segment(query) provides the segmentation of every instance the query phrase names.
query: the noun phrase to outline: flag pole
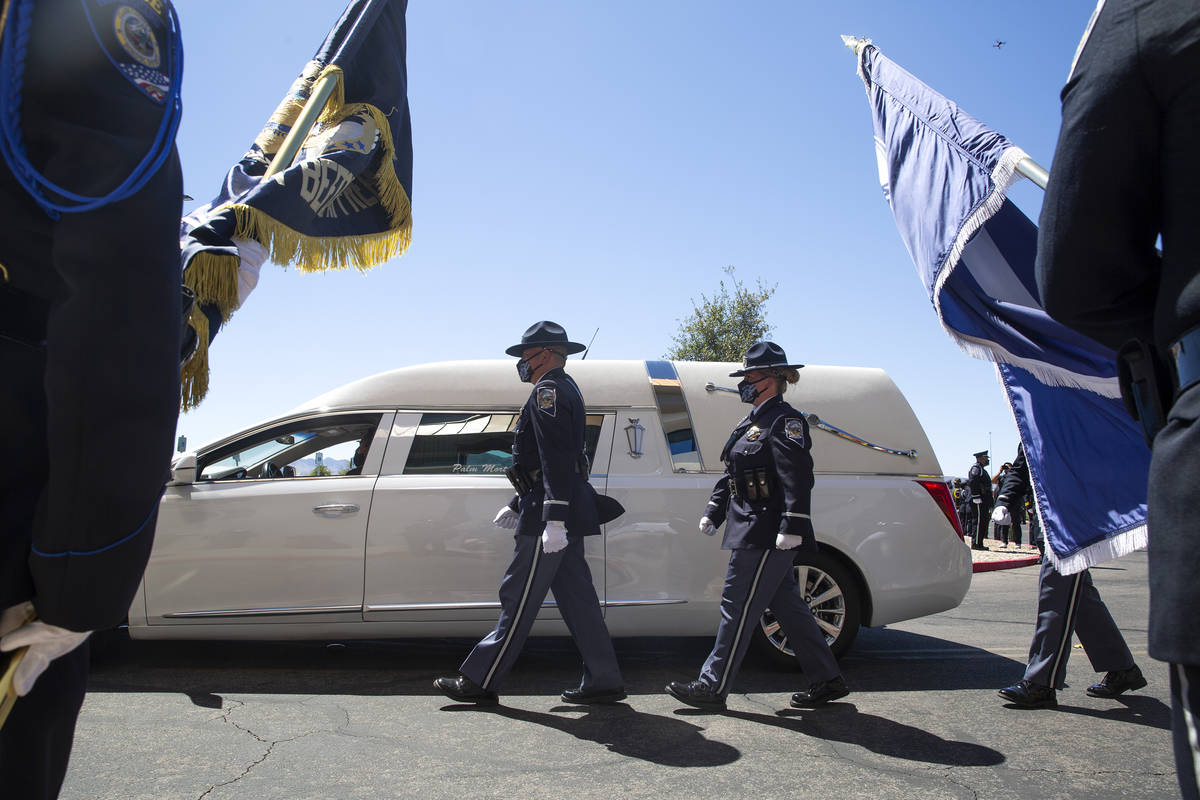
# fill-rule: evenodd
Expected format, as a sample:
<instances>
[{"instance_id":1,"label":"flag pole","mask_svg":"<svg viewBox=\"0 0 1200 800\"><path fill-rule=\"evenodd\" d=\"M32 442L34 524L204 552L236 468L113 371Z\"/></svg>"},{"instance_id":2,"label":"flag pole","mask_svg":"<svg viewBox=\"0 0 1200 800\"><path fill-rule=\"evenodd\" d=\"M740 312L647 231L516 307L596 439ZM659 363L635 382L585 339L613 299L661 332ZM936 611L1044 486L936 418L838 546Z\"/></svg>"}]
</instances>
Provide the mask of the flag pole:
<instances>
[{"instance_id":1,"label":"flag pole","mask_svg":"<svg viewBox=\"0 0 1200 800\"><path fill-rule=\"evenodd\" d=\"M321 77L314 86L309 98L263 177L265 180L289 167L336 87L341 76L335 71Z\"/></svg>"},{"instance_id":2,"label":"flag pole","mask_svg":"<svg viewBox=\"0 0 1200 800\"><path fill-rule=\"evenodd\" d=\"M1048 182L1048 171L1031 158L1027 156L1016 165L1016 171L1027 178L1041 189L1045 190ZM841 38L845 46L853 52L857 58L864 48L873 42L868 38L842 35Z\"/></svg>"}]
</instances>

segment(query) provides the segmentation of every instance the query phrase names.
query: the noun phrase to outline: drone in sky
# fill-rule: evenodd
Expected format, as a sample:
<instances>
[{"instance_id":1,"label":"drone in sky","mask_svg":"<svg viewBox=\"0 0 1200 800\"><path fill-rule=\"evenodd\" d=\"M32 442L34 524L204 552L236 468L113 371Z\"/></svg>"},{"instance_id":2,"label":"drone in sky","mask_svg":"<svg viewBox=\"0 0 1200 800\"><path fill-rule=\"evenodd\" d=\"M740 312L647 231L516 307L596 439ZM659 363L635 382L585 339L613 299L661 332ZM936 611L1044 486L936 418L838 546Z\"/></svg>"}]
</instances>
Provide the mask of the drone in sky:
<instances>
[{"instance_id":1,"label":"drone in sky","mask_svg":"<svg viewBox=\"0 0 1200 800\"><path fill-rule=\"evenodd\" d=\"M993 44L993 48L999 49L1003 47L1007 42L1000 40L995 40Z\"/></svg>"}]
</instances>

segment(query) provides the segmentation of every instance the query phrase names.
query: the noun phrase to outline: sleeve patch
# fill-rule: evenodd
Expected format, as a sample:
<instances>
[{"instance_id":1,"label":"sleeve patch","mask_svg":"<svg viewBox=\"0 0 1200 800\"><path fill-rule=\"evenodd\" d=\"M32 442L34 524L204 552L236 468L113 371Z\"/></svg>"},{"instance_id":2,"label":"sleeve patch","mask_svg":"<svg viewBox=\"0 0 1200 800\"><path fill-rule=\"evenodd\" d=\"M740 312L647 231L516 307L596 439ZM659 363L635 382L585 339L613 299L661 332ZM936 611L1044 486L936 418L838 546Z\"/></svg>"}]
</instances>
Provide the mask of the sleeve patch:
<instances>
[{"instance_id":1,"label":"sleeve patch","mask_svg":"<svg viewBox=\"0 0 1200 800\"><path fill-rule=\"evenodd\" d=\"M787 438L792 440L803 446L805 443L804 424L802 419L795 418L785 420L784 427Z\"/></svg>"},{"instance_id":2,"label":"sleeve patch","mask_svg":"<svg viewBox=\"0 0 1200 800\"><path fill-rule=\"evenodd\" d=\"M556 415L556 389L552 387L544 387L537 390L537 404L539 410L553 417Z\"/></svg>"}]
</instances>

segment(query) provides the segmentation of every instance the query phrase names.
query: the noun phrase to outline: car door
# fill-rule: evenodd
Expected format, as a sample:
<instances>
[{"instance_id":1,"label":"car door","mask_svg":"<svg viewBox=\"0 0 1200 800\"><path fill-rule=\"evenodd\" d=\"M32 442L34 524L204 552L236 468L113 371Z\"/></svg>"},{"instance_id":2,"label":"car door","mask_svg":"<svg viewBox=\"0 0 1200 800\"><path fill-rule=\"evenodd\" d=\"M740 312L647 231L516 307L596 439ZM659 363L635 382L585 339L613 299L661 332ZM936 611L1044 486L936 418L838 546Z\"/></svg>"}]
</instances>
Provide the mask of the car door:
<instances>
[{"instance_id":1,"label":"car door","mask_svg":"<svg viewBox=\"0 0 1200 800\"><path fill-rule=\"evenodd\" d=\"M359 412L311 416L266 426L199 456L195 483L170 487L161 502L155 544L145 578L148 623L152 625L304 621L361 620L363 589L363 556L372 496L394 412ZM366 454L356 465L355 451Z\"/></svg>"},{"instance_id":2,"label":"car door","mask_svg":"<svg viewBox=\"0 0 1200 800\"><path fill-rule=\"evenodd\" d=\"M514 492L503 471L511 465L512 433L519 415L517 408L473 411L400 412L396 415L383 468L375 492L368 531L365 574L365 619L372 621L494 620L499 610L497 591L514 551L513 533L491 524L496 512L512 498ZM605 478L612 434L612 415L588 414L586 433L594 483ZM604 570L604 537L587 537L585 549L597 590L602 594ZM549 596L538 619L556 619L561 617Z\"/></svg>"}]
</instances>

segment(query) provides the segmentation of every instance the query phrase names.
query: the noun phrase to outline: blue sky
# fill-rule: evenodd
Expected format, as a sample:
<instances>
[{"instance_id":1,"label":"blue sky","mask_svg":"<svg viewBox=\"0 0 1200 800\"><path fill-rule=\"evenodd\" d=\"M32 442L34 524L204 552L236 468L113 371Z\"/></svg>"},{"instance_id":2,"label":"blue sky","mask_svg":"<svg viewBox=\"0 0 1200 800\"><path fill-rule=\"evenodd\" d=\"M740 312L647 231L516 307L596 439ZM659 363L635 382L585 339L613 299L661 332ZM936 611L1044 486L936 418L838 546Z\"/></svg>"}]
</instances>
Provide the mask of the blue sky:
<instances>
[{"instance_id":1,"label":"blue sky","mask_svg":"<svg viewBox=\"0 0 1200 800\"><path fill-rule=\"evenodd\" d=\"M879 189L866 96L840 33L871 37L884 53L1049 167L1059 126L1059 94L1093 0L968 3L947 0L721 3L704 0L577 2L412 0L408 13L408 64L414 137L413 244L405 255L364 274L353 270L310 275L268 264L258 287L213 344L211 390L200 408L181 417L179 429L192 447L281 413L310 397L367 374L429 361L500 357L533 320L553 318L584 343L599 328L591 358L661 358L693 300L715 291L727 264L746 282L779 285L766 313L788 355L806 363L882 367L907 394L947 474L964 475L975 451L992 447L994 464L1013 458L1018 436L993 368L960 352L940 327ZM178 139L187 191L200 202L212 197L228 167L241 156L344 7L340 0L289 0L285 3L178 0L186 51L183 120ZM1036 221L1042 192L1024 180L1009 195Z\"/></svg>"}]
</instances>

